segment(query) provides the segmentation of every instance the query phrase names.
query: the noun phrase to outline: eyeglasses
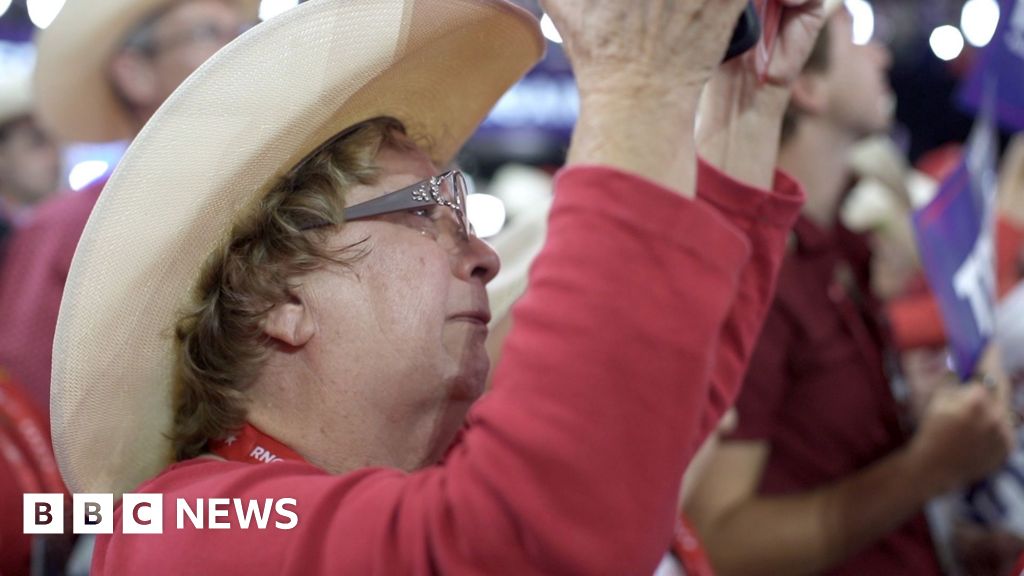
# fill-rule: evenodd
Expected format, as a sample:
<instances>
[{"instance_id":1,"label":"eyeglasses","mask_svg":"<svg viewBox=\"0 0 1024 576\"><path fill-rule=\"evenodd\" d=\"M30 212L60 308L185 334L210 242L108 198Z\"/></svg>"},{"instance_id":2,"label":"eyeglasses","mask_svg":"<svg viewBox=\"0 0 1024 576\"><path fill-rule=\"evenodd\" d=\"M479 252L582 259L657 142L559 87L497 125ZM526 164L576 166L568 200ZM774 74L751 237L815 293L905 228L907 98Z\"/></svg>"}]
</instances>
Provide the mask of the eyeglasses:
<instances>
[{"instance_id":1,"label":"eyeglasses","mask_svg":"<svg viewBox=\"0 0 1024 576\"><path fill-rule=\"evenodd\" d=\"M145 30L126 42L126 46L134 47L150 57L176 48L194 43L207 43L219 46L224 46L253 27L256 22L246 22L237 28L227 27L211 22L198 24L163 39L156 38L153 30Z\"/></svg>"},{"instance_id":2,"label":"eyeglasses","mask_svg":"<svg viewBox=\"0 0 1024 576\"><path fill-rule=\"evenodd\" d=\"M465 215L466 195L467 185L464 175L458 170L452 170L404 188L347 208L343 212L345 221L352 221L392 213L418 209L428 206L437 205L449 208L456 216L463 239L475 236L475 232ZM302 226L303 231L330 225L333 223L321 220Z\"/></svg>"}]
</instances>

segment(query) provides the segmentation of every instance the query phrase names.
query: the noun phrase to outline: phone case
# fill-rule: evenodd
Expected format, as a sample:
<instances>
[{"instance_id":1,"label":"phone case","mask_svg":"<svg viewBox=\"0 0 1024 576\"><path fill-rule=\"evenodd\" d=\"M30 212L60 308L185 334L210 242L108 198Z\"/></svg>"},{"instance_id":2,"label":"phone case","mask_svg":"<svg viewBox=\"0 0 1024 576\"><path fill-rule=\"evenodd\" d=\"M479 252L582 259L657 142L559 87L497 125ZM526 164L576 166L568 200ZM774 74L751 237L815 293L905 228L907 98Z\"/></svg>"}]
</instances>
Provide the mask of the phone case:
<instances>
[{"instance_id":1,"label":"phone case","mask_svg":"<svg viewBox=\"0 0 1024 576\"><path fill-rule=\"evenodd\" d=\"M755 7L760 18L762 33L754 54L756 71L762 82L766 79L772 56L778 36L781 21L783 5L777 0L755 0Z\"/></svg>"},{"instance_id":2,"label":"phone case","mask_svg":"<svg viewBox=\"0 0 1024 576\"><path fill-rule=\"evenodd\" d=\"M756 46L761 36L761 30L759 16L753 0L751 0L736 25L726 54L723 61L727 61L739 56L747 52Z\"/></svg>"}]
</instances>

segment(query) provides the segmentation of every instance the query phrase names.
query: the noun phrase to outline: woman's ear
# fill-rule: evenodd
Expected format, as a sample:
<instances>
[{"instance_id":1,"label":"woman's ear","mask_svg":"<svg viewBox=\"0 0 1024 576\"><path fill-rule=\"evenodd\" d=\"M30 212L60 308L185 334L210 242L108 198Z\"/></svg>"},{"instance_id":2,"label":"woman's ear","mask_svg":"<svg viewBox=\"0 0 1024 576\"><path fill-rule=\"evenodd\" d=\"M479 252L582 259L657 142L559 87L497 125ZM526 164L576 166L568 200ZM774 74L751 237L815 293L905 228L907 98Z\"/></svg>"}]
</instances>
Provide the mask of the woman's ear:
<instances>
[{"instance_id":1,"label":"woman's ear","mask_svg":"<svg viewBox=\"0 0 1024 576\"><path fill-rule=\"evenodd\" d=\"M313 318L310 307L306 305L302 295L294 291L289 291L289 299L276 305L268 312L263 325L263 332L271 338L291 347L302 347L316 334L316 324Z\"/></svg>"}]
</instances>

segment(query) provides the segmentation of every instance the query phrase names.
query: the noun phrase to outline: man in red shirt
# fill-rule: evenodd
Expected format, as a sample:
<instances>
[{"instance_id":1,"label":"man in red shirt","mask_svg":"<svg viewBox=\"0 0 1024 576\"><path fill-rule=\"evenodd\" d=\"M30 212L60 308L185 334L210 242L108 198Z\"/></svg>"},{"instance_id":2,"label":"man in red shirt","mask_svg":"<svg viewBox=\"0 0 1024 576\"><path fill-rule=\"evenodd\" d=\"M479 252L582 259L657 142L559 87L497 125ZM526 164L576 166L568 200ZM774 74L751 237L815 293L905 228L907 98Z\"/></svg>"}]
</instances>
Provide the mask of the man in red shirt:
<instances>
[{"instance_id":1,"label":"man in red shirt","mask_svg":"<svg viewBox=\"0 0 1024 576\"><path fill-rule=\"evenodd\" d=\"M694 494L689 509L720 575L754 574L937 575L941 573L921 509L930 499L997 470L1007 455L1013 439L1005 398L980 385L952 386L935 396L911 437L889 385L893 365L883 323L869 288L869 253L863 243L836 223L837 208L848 181L848 152L859 139L888 128L894 105L885 76L890 56L878 44L855 45L850 14L842 7L835 11L794 91L792 109L779 163L808 188L808 197L779 277L778 290L737 404L738 429L719 447Z\"/></svg>"},{"instance_id":2,"label":"man in red shirt","mask_svg":"<svg viewBox=\"0 0 1024 576\"><path fill-rule=\"evenodd\" d=\"M229 0L134 0L127 2L102 1L68 2L53 23L37 37L38 56L35 83L39 121L59 139L69 142L102 142L134 138L154 112L188 75L235 36L255 17L255 2L244 0L237 5ZM0 364L22 383L38 408L48 415L52 345L62 293L76 245L105 182L105 177L78 193L68 193L40 206L29 222L10 237L6 257L0 268Z\"/></svg>"},{"instance_id":3,"label":"man in red shirt","mask_svg":"<svg viewBox=\"0 0 1024 576\"><path fill-rule=\"evenodd\" d=\"M0 261L7 230L25 222L34 207L57 193L60 171L60 152L54 140L39 125L32 115L32 103L30 82L27 76L13 75L0 81L0 229Z\"/></svg>"},{"instance_id":4,"label":"man in red shirt","mask_svg":"<svg viewBox=\"0 0 1024 576\"><path fill-rule=\"evenodd\" d=\"M124 160L81 240L61 311L54 365L54 441L67 480L77 492L161 492L165 509L160 536L127 533L138 509L126 497L114 515L113 533L98 537L94 573L650 574L671 543L681 474L718 408L709 397L733 396L771 295L786 236L802 199L793 181L773 171L788 92L823 20L819 2L789 2L782 52L763 86L748 67L731 67L710 87L733 94L735 101L712 99L701 113L711 132L699 134L706 162L698 163L693 129L700 96L723 55L744 0L551 1L544 6L562 32L580 89L582 108L567 167L558 177L547 240L519 305L492 391L479 401L488 368L484 342L489 314L485 289L499 262L465 222L463 178L443 168L505 90L542 54L543 40L535 19L504 1L398 0L369 3L312 0L241 37L170 98ZM253 505L284 504L275 527L244 529L236 516L227 530L207 531L205 520L176 522L182 501L193 511L201 498L239 498Z\"/></svg>"}]
</instances>

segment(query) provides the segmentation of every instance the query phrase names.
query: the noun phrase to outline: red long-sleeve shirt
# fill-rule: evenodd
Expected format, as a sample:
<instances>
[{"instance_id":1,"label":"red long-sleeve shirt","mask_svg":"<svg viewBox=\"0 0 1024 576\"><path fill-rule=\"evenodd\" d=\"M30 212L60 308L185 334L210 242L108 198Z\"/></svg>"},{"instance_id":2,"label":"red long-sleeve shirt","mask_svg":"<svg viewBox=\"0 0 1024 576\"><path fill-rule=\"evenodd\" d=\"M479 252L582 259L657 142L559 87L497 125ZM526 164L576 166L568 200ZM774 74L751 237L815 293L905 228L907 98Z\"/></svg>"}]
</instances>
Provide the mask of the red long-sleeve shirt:
<instances>
[{"instance_id":1,"label":"red long-sleeve shirt","mask_svg":"<svg viewBox=\"0 0 1024 576\"><path fill-rule=\"evenodd\" d=\"M121 535L121 509L116 510L114 534L97 539L93 574L651 574L671 543L680 478L691 454L724 400L733 396L767 304L789 226L799 211L801 194L790 180L780 180L774 195L745 188L702 165L699 201L687 200L645 179L603 167L572 167L558 177L546 245L532 269L530 289L514 309L514 323L490 392L471 409L466 430L442 464L410 474L388 469L366 469L335 477L301 461L258 465L199 458L172 466L136 491L165 494L163 535ZM235 518L230 530L175 529L175 499L215 498L295 498L298 523L293 530L239 530Z\"/></svg>"}]
</instances>

